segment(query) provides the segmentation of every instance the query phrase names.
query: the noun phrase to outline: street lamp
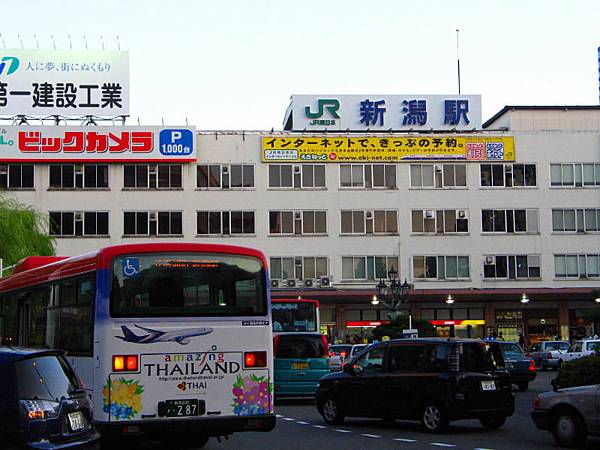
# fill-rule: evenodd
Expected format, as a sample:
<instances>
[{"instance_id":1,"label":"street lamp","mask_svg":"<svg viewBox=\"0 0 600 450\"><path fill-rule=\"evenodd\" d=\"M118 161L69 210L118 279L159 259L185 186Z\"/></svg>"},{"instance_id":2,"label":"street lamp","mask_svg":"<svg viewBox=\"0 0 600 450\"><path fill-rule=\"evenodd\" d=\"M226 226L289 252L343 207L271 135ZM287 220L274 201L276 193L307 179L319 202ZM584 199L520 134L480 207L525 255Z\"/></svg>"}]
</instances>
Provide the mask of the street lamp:
<instances>
[{"instance_id":1,"label":"street lamp","mask_svg":"<svg viewBox=\"0 0 600 450\"><path fill-rule=\"evenodd\" d=\"M375 288L377 293L370 302L374 305L383 304L388 310L388 317L392 320L397 316L400 305L408 301L408 295L413 286L405 280L401 284L397 278L398 272L392 267L390 271L388 271L388 282L381 279ZM412 317L409 311L409 328L412 329Z\"/></svg>"},{"instance_id":2,"label":"street lamp","mask_svg":"<svg viewBox=\"0 0 600 450\"><path fill-rule=\"evenodd\" d=\"M528 304L530 302L530 298L528 297L526 293L522 293L520 300L520 302L524 305Z\"/></svg>"},{"instance_id":3,"label":"street lamp","mask_svg":"<svg viewBox=\"0 0 600 450\"><path fill-rule=\"evenodd\" d=\"M446 299L445 301L448 305L452 305L455 301L452 295L450 294L448 294Z\"/></svg>"}]
</instances>

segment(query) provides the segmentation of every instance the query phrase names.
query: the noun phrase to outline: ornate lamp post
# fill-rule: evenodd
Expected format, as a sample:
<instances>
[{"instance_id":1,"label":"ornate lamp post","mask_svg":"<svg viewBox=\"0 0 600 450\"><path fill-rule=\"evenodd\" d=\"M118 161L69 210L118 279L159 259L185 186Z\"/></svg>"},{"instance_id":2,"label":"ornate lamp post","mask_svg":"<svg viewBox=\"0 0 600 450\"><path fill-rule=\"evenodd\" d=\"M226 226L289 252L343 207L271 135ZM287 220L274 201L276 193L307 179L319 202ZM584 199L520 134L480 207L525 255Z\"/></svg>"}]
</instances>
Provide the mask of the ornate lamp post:
<instances>
[{"instance_id":1,"label":"ornate lamp post","mask_svg":"<svg viewBox=\"0 0 600 450\"><path fill-rule=\"evenodd\" d=\"M382 278L376 286L377 295L373 296L371 303L376 306L381 302L388 310L388 316L391 320L395 320L399 314L399 309L402 303L408 303L408 294L413 287L405 278L404 283L400 283L397 278L398 272L392 267L390 271L388 271L388 280L387 284ZM409 311L409 328L412 328L412 318Z\"/></svg>"}]
</instances>

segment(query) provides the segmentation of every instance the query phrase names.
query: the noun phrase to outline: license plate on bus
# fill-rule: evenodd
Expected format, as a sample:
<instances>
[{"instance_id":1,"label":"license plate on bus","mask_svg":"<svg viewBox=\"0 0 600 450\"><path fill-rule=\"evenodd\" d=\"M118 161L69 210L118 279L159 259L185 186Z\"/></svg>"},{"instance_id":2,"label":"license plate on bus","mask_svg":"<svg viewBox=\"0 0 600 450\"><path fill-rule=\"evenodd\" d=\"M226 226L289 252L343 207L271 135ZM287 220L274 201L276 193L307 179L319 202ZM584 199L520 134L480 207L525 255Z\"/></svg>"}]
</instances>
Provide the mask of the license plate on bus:
<instances>
[{"instance_id":1,"label":"license plate on bus","mask_svg":"<svg viewBox=\"0 0 600 450\"><path fill-rule=\"evenodd\" d=\"M291 366L293 370L305 370L309 368L309 363L307 362L295 362L297 363L292 363L292 366Z\"/></svg>"},{"instance_id":2,"label":"license plate on bus","mask_svg":"<svg viewBox=\"0 0 600 450\"><path fill-rule=\"evenodd\" d=\"M199 405L198 400L192 399L188 400L165 400L165 417L182 417L195 416L199 415Z\"/></svg>"},{"instance_id":3,"label":"license plate on bus","mask_svg":"<svg viewBox=\"0 0 600 450\"><path fill-rule=\"evenodd\" d=\"M481 381L481 387L482 391L494 391L496 390L496 386L494 381Z\"/></svg>"},{"instance_id":4,"label":"license plate on bus","mask_svg":"<svg viewBox=\"0 0 600 450\"><path fill-rule=\"evenodd\" d=\"M81 411L77 411L77 412L68 413L68 418L71 429L74 432L82 430L87 427L86 426L86 422L84 417Z\"/></svg>"}]
</instances>

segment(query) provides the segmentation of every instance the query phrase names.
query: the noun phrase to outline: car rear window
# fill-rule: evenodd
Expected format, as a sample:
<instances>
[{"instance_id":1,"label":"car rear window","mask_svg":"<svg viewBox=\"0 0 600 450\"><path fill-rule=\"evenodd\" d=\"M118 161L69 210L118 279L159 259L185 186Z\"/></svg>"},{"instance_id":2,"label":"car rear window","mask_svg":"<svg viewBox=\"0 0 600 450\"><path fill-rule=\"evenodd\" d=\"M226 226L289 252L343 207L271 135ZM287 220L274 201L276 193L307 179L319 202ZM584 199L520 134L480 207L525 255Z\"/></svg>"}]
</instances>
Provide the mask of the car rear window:
<instances>
[{"instance_id":1,"label":"car rear window","mask_svg":"<svg viewBox=\"0 0 600 450\"><path fill-rule=\"evenodd\" d=\"M20 361L16 363L16 372L18 383L18 390L20 399L36 399L41 400L60 401L61 397L69 398L71 393L79 389L79 384L75 376L62 357L52 356L41 356Z\"/></svg>"},{"instance_id":2,"label":"car rear window","mask_svg":"<svg viewBox=\"0 0 600 450\"><path fill-rule=\"evenodd\" d=\"M518 344L510 343L504 343L499 345L504 358L519 358L523 357L524 353L522 349Z\"/></svg>"},{"instance_id":3,"label":"car rear window","mask_svg":"<svg viewBox=\"0 0 600 450\"><path fill-rule=\"evenodd\" d=\"M325 357L325 350L321 336L303 336L279 335L278 340L275 357L278 358L297 358L301 359L316 358L321 358Z\"/></svg>"},{"instance_id":4,"label":"car rear window","mask_svg":"<svg viewBox=\"0 0 600 450\"><path fill-rule=\"evenodd\" d=\"M493 353L492 349L488 343L462 343L461 361L461 365L464 371L472 372L489 371L494 370L497 365L503 365L503 361L499 361L502 357L501 352Z\"/></svg>"},{"instance_id":5,"label":"car rear window","mask_svg":"<svg viewBox=\"0 0 600 450\"><path fill-rule=\"evenodd\" d=\"M599 351L600 349L600 341L597 341L593 342L588 342L587 345L587 350L590 351Z\"/></svg>"},{"instance_id":6,"label":"car rear window","mask_svg":"<svg viewBox=\"0 0 600 450\"><path fill-rule=\"evenodd\" d=\"M545 348L546 351L568 350L569 346L570 345L566 342L548 342L550 343L546 343Z\"/></svg>"},{"instance_id":7,"label":"car rear window","mask_svg":"<svg viewBox=\"0 0 600 450\"><path fill-rule=\"evenodd\" d=\"M338 354L343 353L347 354L348 355L352 347L351 345L333 345L329 347L329 350Z\"/></svg>"}]
</instances>

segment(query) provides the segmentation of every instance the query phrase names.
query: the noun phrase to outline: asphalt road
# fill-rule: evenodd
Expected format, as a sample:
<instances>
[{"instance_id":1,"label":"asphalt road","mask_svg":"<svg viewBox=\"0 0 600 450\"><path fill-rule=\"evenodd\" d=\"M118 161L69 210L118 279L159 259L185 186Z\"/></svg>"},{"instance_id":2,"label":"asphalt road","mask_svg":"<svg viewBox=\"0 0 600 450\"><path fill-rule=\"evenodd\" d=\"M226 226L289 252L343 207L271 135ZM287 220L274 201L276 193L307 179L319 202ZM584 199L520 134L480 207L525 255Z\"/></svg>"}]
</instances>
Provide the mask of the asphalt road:
<instances>
[{"instance_id":1,"label":"asphalt road","mask_svg":"<svg viewBox=\"0 0 600 450\"><path fill-rule=\"evenodd\" d=\"M290 450L325 449L329 450L396 449L416 450L421 449L475 449L514 450L559 449L550 433L537 430L529 415L533 398L538 393L551 390L550 380L555 376L555 372L541 372L526 393L515 389L516 407L515 415L508 419L504 427L495 431L487 431L475 420L453 422L448 433L433 435L422 431L419 423L399 421L389 424L376 419L347 419L342 426L328 426L318 413L313 401L303 400L283 400L276 403L276 412L278 416L276 429L269 433L237 433L220 443L213 437L204 448L212 450L248 449L275 450L283 449ZM600 438L589 438L585 449L600 449Z\"/></svg>"}]
</instances>

